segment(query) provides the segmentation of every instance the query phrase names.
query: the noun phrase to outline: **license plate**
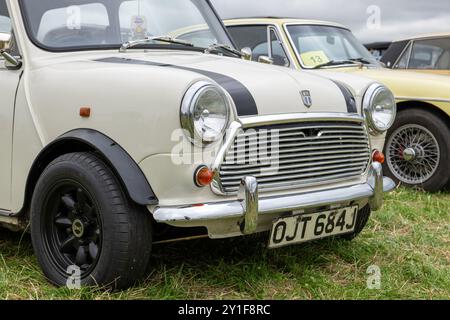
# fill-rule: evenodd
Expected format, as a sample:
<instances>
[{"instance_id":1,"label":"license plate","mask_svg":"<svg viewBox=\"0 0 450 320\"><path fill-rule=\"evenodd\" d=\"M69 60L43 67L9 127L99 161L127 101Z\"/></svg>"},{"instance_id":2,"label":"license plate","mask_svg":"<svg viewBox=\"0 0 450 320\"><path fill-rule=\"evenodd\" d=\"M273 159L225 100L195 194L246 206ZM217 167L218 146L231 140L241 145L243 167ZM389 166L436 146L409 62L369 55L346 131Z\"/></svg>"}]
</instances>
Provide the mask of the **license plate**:
<instances>
[{"instance_id":1,"label":"license plate","mask_svg":"<svg viewBox=\"0 0 450 320\"><path fill-rule=\"evenodd\" d=\"M346 234L354 232L359 209L358 206L354 206L318 213L296 215L279 219L275 221L272 230L269 243L269 248L276 248L290 245L297 244L328 237Z\"/></svg>"}]
</instances>

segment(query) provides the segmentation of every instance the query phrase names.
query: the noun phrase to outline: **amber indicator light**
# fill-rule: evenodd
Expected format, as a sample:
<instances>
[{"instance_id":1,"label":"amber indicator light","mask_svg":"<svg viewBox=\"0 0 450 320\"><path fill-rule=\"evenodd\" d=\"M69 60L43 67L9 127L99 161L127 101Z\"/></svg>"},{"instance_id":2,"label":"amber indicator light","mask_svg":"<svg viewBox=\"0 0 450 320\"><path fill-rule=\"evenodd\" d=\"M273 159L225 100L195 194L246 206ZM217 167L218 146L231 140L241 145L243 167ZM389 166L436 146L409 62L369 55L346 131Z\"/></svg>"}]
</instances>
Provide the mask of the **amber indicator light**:
<instances>
[{"instance_id":1,"label":"amber indicator light","mask_svg":"<svg viewBox=\"0 0 450 320\"><path fill-rule=\"evenodd\" d=\"M378 163L384 164L385 160L385 155L381 152L379 150L375 150L373 153L372 157L373 161L380 162Z\"/></svg>"},{"instance_id":2,"label":"amber indicator light","mask_svg":"<svg viewBox=\"0 0 450 320\"><path fill-rule=\"evenodd\" d=\"M204 166L197 168L194 179L197 186L200 187L204 187L210 185L212 182L214 177L214 173L207 167L205 166Z\"/></svg>"},{"instance_id":3,"label":"amber indicator light","mask_svg":"<svg viewBox=\"0 0 450 320\"><path fill-rule=\"evenodd\" d=\"M79 115L84 118L87 118L91 116L91 108L89 107L81 107L80 110Z\"/></svg>"}]
</instances>

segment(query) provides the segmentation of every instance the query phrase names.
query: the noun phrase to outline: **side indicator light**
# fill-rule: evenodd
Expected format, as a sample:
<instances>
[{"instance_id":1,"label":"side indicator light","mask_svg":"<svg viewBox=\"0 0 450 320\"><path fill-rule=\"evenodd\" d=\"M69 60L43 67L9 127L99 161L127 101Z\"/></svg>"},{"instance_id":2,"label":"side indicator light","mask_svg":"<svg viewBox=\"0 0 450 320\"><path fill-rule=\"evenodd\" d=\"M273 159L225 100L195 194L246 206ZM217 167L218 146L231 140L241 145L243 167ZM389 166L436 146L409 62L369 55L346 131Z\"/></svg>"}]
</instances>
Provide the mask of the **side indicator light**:
<instances>
[{"instance_id":1,"label":"side indicator light","mask_svg":"<svg viewBox=\"0 0 450 320\"><path fill-rule=\"evenodd\" d=\"M194 177L195 184L199 187L203 187L207 186L211 184L214 178L214 174L209 168L205 166L200 166L196 171Z\"/></svg>"},{"instance_id":2,"label":"side indicator light","mask_svg":"<svg viewBox=\"0 0 450 320\"><path fill-rule=\"evenodd\" d=\"M382 164L386 163L385 162L385 155L381 152L379 150L375 150L372 155L372 157L373 161L378 162Z\"/></svg>"},{"instance_id":3,"label":"side indicator light","mask_svg":"<svg viewBox=\"0 0 450 320\"><path fill-rule=\"evenodd\" d=\"M91 108L89 107L81 107L80 110L79 115L84 118L89 118L91 114Z\"/></svg>"}]
</instances>

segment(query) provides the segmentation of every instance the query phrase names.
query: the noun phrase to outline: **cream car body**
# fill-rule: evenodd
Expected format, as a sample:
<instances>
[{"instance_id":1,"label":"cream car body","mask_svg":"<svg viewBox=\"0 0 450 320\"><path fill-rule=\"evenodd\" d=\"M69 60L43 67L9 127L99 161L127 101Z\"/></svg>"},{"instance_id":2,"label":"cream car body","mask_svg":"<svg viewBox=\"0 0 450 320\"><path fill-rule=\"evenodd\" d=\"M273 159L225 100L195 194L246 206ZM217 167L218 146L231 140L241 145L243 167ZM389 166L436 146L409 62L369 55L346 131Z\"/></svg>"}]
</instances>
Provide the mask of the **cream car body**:
<instances>
[{"instance_id":1,"label":"cream car body","mask_svg":"<svg viewBox=\"0 0 450 320\"><path fill-rule=\"evenodd\" d=\"M3 99L0 111L0 145L4 151L0 156L0 222L10 227L26 224L35 185L46 166L57 157L69 152L96 151L108 163L121 182L123 188L132 202L145 207L157 222L180 227L207 227L210 238L222 238L270 230L272 221L286 211L312 212L317 208L333 208L357 204L361 209L370 203L373 210L380 209L383 193L392 190L394 186L391 180L383 177L378 163L372 163L371 150L383 148L383 135L369 136L362 114L362 101L373 81L348 75L315 75L277 67L260 65L244 60L178 48L144 50L132 47L119 53L119 48L88 50L48 50L31 39L23 21L20 1L7 0L16 42L15 61L21 63L13 68L9 62L1 67L0 92ZM362 172L343 179L330 179L306 185L299 183L269 191L255 189L257 180L246 177L241 189L246 194L239 197L237 192L223 193L216 186L199 188L194 182L194 176L200 164L213 169L217 178L224 155L242 129L268 125L318 123L330 121L355 124L366 134L365 165ZM180 151L180 143L192 146L186 135L176 135L180 130L180 107L190 88L201 80L223 89L230 104L229 137L215 146L219 153L210 157L213 146L199 147L193 151L182 150L183 156L201 160L190 163L177 163L175 154ZM349 96L344 94L345 87L335 81L348 84L356 99L356 104L349 106ZM308 90L312 99L310 106L303 100L300 93ZM90 110L90 114L81 116L83 108ZM342 169L348 159L343 159Z\"/></svg>"}]
</instances>

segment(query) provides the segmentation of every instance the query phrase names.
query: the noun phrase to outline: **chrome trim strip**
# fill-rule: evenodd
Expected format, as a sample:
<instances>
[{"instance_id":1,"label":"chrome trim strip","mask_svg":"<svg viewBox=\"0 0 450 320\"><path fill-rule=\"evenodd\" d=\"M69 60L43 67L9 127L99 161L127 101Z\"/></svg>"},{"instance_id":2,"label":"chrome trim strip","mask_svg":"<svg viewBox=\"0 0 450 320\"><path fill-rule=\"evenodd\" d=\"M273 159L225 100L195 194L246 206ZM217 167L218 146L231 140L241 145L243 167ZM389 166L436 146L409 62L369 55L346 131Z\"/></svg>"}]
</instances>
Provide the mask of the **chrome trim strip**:
<instances>
[{"instance_id":1,"label":"chrome trim strip","mask_svg":"<svg viewBox=\"0 0 450 320\"><path fill-rule=\"evenodd\" d=\"M280 36L280 34L278 26L273 25L269 25L267 26L268 32L268 39L269 49L268 53L270 58L273 59L272 52L273 54L273 47L271 39L271 34L273 30L274 33L276 38L280 45L282 49L284 54L288 61L288 65L284 65L284 67L291 68L292 64L291 58L288 54L284 42Z\"/></svg>"},{"instance_id":2,"label":"chrome trim strip","mask_svg":"<svg viewBox=\"0 0 450 320\"><path fill-rule=\"evenodd\" d=\"M357 122L361 123L365 122L364 118L358 114L338 113L297 113L293 114L268 115L252 116L239 119L244 128L250 128L268 125L293 123L298 122L332 121L353 122Z\"/></svg>"},{"instance_id":3,"label":"chrome trim strip","mask_svg":"<svg viewBox=\"0 0 450 320\"><path fill-rule=\"evenodd\" d=\"M398 100L406 100L423 101L428 101L439 102L450 103L450 99L433 98L419 97L412 97L400 96L396 96L395 99Z\"/></svg>"},{"instance_id":4,"label":"chrome trim strip","mask_svg":"<svg viewBox=\"0 0 450 320\"><path fill-rule=\"evenodd\" d=\"M407 70L410 69L411 59L413 53L415 42L415 40L412 40L410 43L410 47L408 55L407 67L406 68Z\"/></svg>"},{"instance_id":5,"label":"chrome trim strip","mask_svg":"<svg viewBox=\"0 0 450 320\"><path fill-rule=\"evenodd\" d=\"M9 216L7 217L11 216L11 212L4 210L0 209L0 216Z\"/></svg>"},{"instance_id":6,"label":"chrome trim strip","mask_svg":"<svg viewBox=\"0 0 450 320\"><path fill-rule=\"evenodd\" d=\"M220 170L221 166L225 159L225 157L228 151L233 145L235 140L239 133L242 129L242 124L238 122L234 121L230 125L227 131L225 139L226 139L224 144L220 149L214 163L211 168L214 173L214 178L211 187L212 191L216 194L223 195L226 193L222 188L220 178Z\"/></svg>"},{"instance_id":7,"label":"chrome trim strip","mask_svg":"<svg viewBox=\"0 0 450 320\"><path fill-rule=\"evenodd\" d=\"M383 178L378 164L373 164L370 176L371 183L359 184L353 186L296 195L258 199L257 194L257 189L252 178L246 178L244 184L245 196L243 200L239 200L220 203L205 204L201 206L171 207L159 207L155 209L154 214L155 220L160 223L191 224L197 222L236 218L243 218L254 223L254 215L256 208L259 215L287 212L310 208L323 207L333 205L343 204L354 201L369 199L370 203L374 205L374 210L378 209L377 205L382 198L384 193L394 190L396 186L394 182L389 178L385 177Z\"/></svg>"}]
</instances>

